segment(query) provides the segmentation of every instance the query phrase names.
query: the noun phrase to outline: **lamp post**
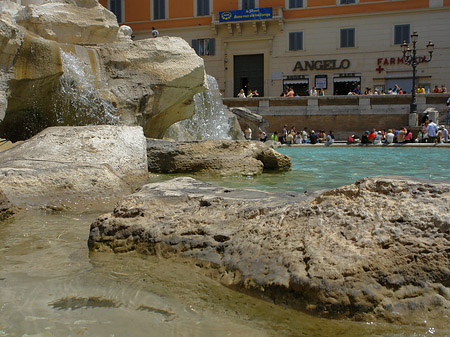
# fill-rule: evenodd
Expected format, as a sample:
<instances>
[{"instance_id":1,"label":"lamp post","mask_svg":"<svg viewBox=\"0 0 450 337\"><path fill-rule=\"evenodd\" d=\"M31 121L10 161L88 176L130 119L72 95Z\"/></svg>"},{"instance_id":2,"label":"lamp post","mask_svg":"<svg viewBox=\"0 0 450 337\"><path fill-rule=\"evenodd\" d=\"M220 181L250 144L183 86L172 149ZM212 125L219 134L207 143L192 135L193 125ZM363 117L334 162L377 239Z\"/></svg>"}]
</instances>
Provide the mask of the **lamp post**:
<instances>
[{"instance_id":1,"label":"lamp post","mask_svg":"<svg viewBox=\"0 0 450 337\"><path fill-rule=\"evenodd\" d=\"M401 51L402 49L404 63L409 65L413 68L412 91L412 99L410 107L410 113L417 113L416 92L415 88L416 84L416 68L419 63L426 62L430 62L432 58L432 54L434 49L434 45L430 40L426 47L429 54L429 58L425 57L416 57L416 44L418 40L418 36L417 32L413 32L411 36L412 50L409 46L405 40L401 46Z\"/></svg>"}]
</instances>

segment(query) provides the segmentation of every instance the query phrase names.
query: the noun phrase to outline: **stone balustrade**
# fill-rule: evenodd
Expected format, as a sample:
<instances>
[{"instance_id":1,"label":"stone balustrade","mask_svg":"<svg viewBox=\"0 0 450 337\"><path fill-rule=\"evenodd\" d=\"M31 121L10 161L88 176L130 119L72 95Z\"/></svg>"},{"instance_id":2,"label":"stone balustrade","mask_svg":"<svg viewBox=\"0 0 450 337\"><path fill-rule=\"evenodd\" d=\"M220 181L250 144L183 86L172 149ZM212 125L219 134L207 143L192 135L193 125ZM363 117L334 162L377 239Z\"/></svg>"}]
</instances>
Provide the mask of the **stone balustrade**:
<instances>
[{"instance_id":1,"label":"stone balustrade","mask_svg":"<svg viewBox=\"0 0 450 337\"><path fill-rule=\"evenodd\" d=\"M349 133L360 134L366 130L396 128L413 126L414 123L410 121L410 113L411 95L362 95L358 96L333 96L313 97L309 96L293 97L224 98L224 104L230 108L235 107L245 107L267 119L270 125L267 131L272 132L276 130L280 131L286 123L289 127L296 126L297 130L305 128L319 130L334 130L337 137L345 140ZM431 108L430 119L439 120L440 114L445 114L446 108L446 102L450 94L421 94L416 96L418 114L423 113L426 109Z\"/></svg>"}]
</instances>

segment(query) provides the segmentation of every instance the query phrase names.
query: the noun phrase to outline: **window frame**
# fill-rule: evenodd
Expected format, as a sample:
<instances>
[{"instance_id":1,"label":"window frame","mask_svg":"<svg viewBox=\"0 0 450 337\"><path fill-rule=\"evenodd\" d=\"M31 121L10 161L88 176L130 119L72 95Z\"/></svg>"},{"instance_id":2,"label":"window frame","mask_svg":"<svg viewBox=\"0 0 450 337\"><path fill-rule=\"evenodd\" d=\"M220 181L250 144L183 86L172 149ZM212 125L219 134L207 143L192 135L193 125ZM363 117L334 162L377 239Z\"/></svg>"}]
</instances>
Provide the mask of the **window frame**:
<instances>
[{"instance_id":1,"label":"window frame","mask_svg":"<svg viewBox=\"0 0 450 337\"><path fill-rule=\"evenodd\" d=\"M121 0L108 0L107 7L108 5L108 9L116 15L118 23L123 23L124 21L124 2ZM112 2L119 2L120 4L120 18L115 11L115 7L113 10L111 3Z\"/></svg>"},{"instance_id":2,"label":"window frame","mask_svg":"<svg viewBox=\"0 0 450 337\"><path fill-rule=\"evenodd\" d=\"M337 0L336 4L339 5L349 5L358 4L359 2L359 0Z\"/></svg>"},{"instance_id":3,"label":"window frame","mask_svg":"<svg viewBox=\"0 0 450 337\"><path fill-rule=\"evenodd\" d=\"M202 38L200 39L192 39L192 43L191 45L193 49L194 49L198 56L215 56L215 38ZM207 53L207 43L209 42L210 49L209 47L209 53Z\"/></svg>"},{"instance_id":4,"label":"window frame","mask_svg":"<svg viewBox=\"0 0 450 337\"><path fill-rule=\"evenodd\" d=\"M239 0L239 8L242 9L246 9L248 8L244 8L244 1L254 1L255 5L254 3L254 8L249 8L247 9L252 9L259 8L259 0Z\"/></svg>"},{"instance_id":5,"label":"window frame","mask_svg":"<svg viewBox=\"0 0 450 337\"><path fill-rule=\"evenodd\" d=\"M288 35L288 50L291 51L303 51L304 49L304 37L303 32L289 32ZM298 39L300 36L300 46L298 46ZM293 45L292 43L293 41Z\"/></svg>"},{"instance_id":6,"label":"window frame","mask_svg":"<svg viewBox=\"0 0 450 337\"><path fill-rule=\"evenodd\" d=\"M212 1L210 0L195 0L194 3L195 7L194 8L194 12L196 17L200 17L209 16L211 15ZM202 2L202 1L206 3L208 7L207 13L203 14L199 13L200 8L199 3Z\"/></svg>"},{"instance_id":7,"label":"window frame","mask_svg":"<svg viewBox=\"0 0 450 337\"><path fill-rule=\"evenodd\" d=\"M152 19L155 20L165 20L167 17L167 9L166 11L167 5L166 0L152 0L152 8L151 6L152 12ZM155 9L157 3L163 4L163 15L162 17L156 16L157 11Z\"/></svg>"},{"instance_id":8,"label":"window frame","mask_svg":"<svg viewBox=\"0 0 450 337\"><path fill-rule=\"evenodd\" d=\"M409 45L410 41L411 29L411 25L409 24L400 24L398 25L394 25L394 45L401 45L405 40ZM408 31L405 39L402 38L405 32L403 30L400 37L400 42L397 42L397 38L396 40L397 34L397 28L402 28L403 26L403 28L408 27Z\"/></svg>"},{"instance_id":9,"label":"window frame","mask_svg":"<svg viewBox=\"0 0 450 337\"><path fill-rule=\"evenodd\" d=\"M339 48L356 48L356 28L352 27L348 27L350 28L341 28L339 32ZM349 32L353 32L353 36L352 37L353 41L353 45L348 45L348 41L349 41L348 37L349 35L347 33L346 37L346 41L347 41L346 45L343 45L343 33L344 31Z\"/></svg>"},{"instance_id":10,"label":"window frame","mask_svg":"<svg viewBox=\"0 0 450 337\"><path fill-rule=\"evenodd\" d=\"M286 0L286 1L285 5L287 9L296 9L303 8L307 7L307 3L306 5L307 0ZM291 2L293 1L298 2L296 1L301 1L301 6L299 6L291 7Z\"/></svg>"}]
</instances>

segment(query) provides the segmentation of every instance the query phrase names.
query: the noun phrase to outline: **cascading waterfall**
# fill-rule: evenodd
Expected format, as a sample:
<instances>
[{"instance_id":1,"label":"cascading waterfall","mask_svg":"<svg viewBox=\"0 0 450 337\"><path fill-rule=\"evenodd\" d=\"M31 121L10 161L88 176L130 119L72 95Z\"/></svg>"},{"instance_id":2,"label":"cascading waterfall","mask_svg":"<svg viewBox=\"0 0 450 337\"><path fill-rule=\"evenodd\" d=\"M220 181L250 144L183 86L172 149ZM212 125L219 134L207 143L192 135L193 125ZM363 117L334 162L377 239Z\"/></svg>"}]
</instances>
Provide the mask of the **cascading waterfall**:
<instances>
[{"instance_id":1,"label":"cascading waterfall","mask_svg":"<svg viewBox=\"0 0 450 337\"><path fill-rule=\"evenodd\" d=\"M166 132L164 138L167 138L179 141L207 140L216 139L232 139L231 132L232 127L230 119L227 115L227 108L223 103L216 79L213 76L207 75L207 80L208 88L205 92L194 95L195 109L195 115L189 119L173 124Z\"/></svg>"},{"instance_id":2,"label":"cascading waterfall","mask_svg":"<svg viewBox=\"0 0 450 337\"><path fill-rule=\"evenodd\" d=\"M54 111L57 118L57 125L63 125L116 124L120 121L117 115L117 109L108 101L102 98L98 90L95 86L95 79L88 69L84 62L74 54L65 52L61 50L61 57L63 64L64 72L59 81L54 102Z\"/></svg>"}]
</instances>

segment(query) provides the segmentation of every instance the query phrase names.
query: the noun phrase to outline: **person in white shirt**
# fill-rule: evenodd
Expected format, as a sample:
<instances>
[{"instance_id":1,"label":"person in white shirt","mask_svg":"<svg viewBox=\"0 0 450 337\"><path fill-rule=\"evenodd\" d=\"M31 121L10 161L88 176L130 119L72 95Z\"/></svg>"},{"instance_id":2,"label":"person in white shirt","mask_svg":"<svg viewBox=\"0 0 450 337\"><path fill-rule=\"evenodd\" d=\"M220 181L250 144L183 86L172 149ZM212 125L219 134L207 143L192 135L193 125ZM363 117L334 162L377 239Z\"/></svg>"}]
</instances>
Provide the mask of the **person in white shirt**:
<instances>
[{"instance_id":1,"label":"person in white shirt","mask_svg":"<svg viewBox=\"0 0 450 337\"><path fill-rule=\"evenodd\" d=\"M395 135L392 130L393 129L389 129L387 134L386 135L386 140L388 144L389 144L393 143Z\"/></svg>"},{"instance_id":2,"label":"person in white shirt","mask_svg":"<svg viewBox=\"0 0 450 337\"><path fill-rule=\"evenodd\" d=\"M252 132L251 128L247 125L244 132L245 137L247 140L251 140L252 138Z\"/></svg>"},{"instance_id":3,"label":"person in white shirt","mask_svg":"<svg viewBox=\"0 0 450 337\"><path fill-rule=\"evenodd\" d=\"M374 140L374 144L381 144L382 142L382 132L380 131L378 131Z\"/></svg>"},{"instance_id":4,"label":"person in white shirt","mask_svg":"<svg viewBox=\"0 0 450 337\"><path fill-rule=\"evenodd\" d=\"M438 129L437 125L431 120L429 120L429 122L427 126L428 140L428 142L433 143L435 143L437 133Z\"/></svg>"}]
</instances>

